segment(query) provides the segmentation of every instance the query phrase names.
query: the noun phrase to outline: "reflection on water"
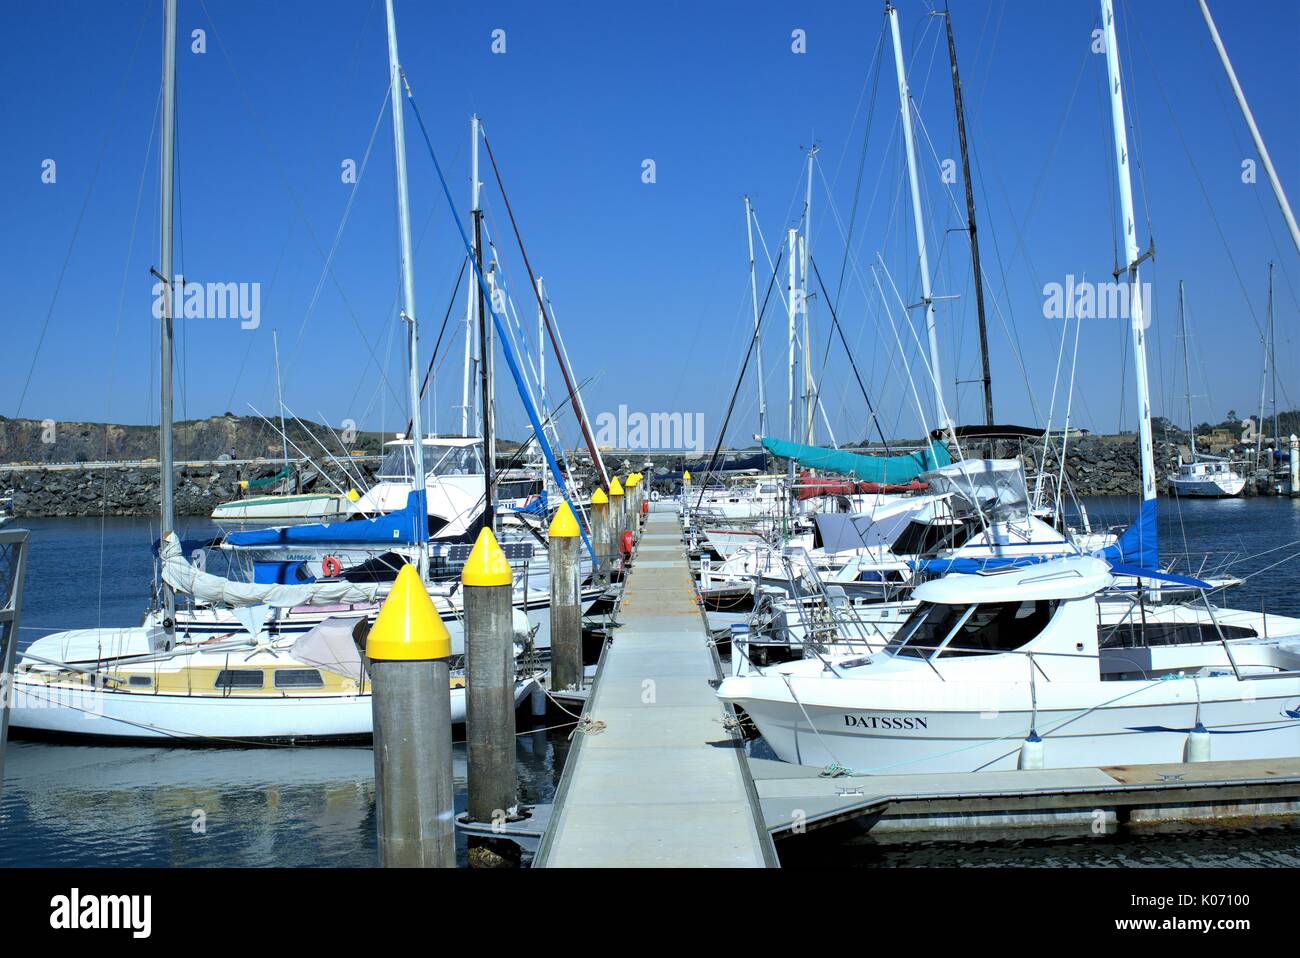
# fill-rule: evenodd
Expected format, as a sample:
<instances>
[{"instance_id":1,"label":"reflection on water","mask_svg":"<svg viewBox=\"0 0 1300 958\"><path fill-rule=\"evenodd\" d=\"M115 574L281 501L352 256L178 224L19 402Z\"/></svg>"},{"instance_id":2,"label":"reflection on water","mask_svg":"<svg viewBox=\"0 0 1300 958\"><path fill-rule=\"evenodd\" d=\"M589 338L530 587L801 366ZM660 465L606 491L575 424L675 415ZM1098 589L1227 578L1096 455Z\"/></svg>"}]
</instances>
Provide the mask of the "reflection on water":
<instances>
[{"instance_id":1,"label":"reflection on water","mask_svg":"<svg viewBox=\"0 0 1300 958\"><path fill-rule=\"evenodd\" d=\"M377 863L374 805L373 752L368 748L178 749L11 743L9 747L0 810L0 866L371 866ZM24 519L32 532L24 597L22 646L50 632L73 628L137 625L149 605L156 524L146 519ZM567 744L567 729L520 734L517 747L520 801L529 804L551 800ZM465 808L466 750L462 743L453 752L457 811ZM189 520L181 535L198 538L217 532L209 521ZM527 729L528 717L520 714L520 730Z\"/></svg>"},{"instance_id":2,"label":"reflection on water","mask_svg":"<svg viewBox=\"0 0 1300 958\"><path fill-rule=\"evenodd\" d=\"M1116 834L1098 836L1018 830L1004 832L998 840L882 842L867 836L850 837L812 834L780 843L777 848L785 866L902 867L1071 867L1121 868L1144 867L1300 867L1300 820L1260 820L1251 826L1214 824L1147 826Z\"/></svg>"},{"instance_id":3,"label":"reflection on water","mask_svg":"<svg viewBox=\"0 0 1300 958\"><path fill-rule=\"evenodd\" d=\"M369 748L164 749L63 745L16 742L10 744L0 815L0 866L370 866L377 865L373 755ZM526 805L551 800L558 777L556 754L565 751L565 732L536 731L519 737L519 795ZM465 810L466 748L458 743L453 756L457 811ZM465 852L463 839L458 850L463 863Z\"/></svg>"}]
</instances>

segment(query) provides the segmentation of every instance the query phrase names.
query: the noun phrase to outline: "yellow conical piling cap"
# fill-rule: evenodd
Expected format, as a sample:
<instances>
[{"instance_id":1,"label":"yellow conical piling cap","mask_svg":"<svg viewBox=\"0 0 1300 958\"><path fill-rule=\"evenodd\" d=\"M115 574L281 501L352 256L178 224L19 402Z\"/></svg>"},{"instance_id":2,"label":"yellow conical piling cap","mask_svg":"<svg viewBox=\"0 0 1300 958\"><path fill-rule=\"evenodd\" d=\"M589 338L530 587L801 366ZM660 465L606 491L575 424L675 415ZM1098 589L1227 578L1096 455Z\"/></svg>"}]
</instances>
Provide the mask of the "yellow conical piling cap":
<instances>
[{"instance_id":1,"label":"yellow conical piling cap","mask_svg":"<svg viewBox=\"0 0 1300 958\"><path fill-rule=\"evenodd\" d=\"M467 561L462 570L462 584L466 586L493 586L510 585L512 581L512 573L508 562L491 529L485 526L480 533Z\"/></svg>"},{"instance_id":2,"label":"yellow conical piling cap","mask_svg":"<svg viewBox=\"0 0 1300 958\"><path fill-rule=\"evenodd\" d=\"M689 470L685 470L683 476L683 482L691 482L691 476Z\"/></svg>"},{"instance_id":3,"label":"yellow conical piling cap","mask_svg":"<svg viewBox=\"0 0 1300 958\"><path fill-rule=\"evenodd\" d=\"M572 510L567 502L562 502L549 526L548 533L551 538L571 538L580 536L580 529Z\"/></svg>"},{"instance_id":4,"label":"yellow conical piling cap","mask_svg":"<svg viewBox=\"0 0 1300 958\"><path fill-rule=\"evenodd\" d=\"M640 480L638 474L633 473L628 476L626 485L627 489L631 489L638 485Z\"/></svg>"},{"instance_id":5,"label":"yellow conical piling cap","mask_svg":"<svg viewBox=\"0 0 1300 958\"><path fill-rule=\"evenodd\" d=\"M434 607L415 567L408 564L403 566L368 635L366 651L369 659L381 661L405 661L441 659L451 655L451 640L447 629Z\"/></svg>"},{"instance_id":6,"label":"yellow conical piling cap","mask_svg":"<svg viewBox=\"0 0 1300 958\"><path fill-rule=\"evenodd\" d=\"M624 495L624 489L616 475L610 480L609 495L612 496L620 496Z\"/></svg>"},{"instance_id":7,"label":"yellow conical piling cap","mask_svg":"<svg viewBox=\"0 0 1300 958\"><path fill-rule=\"evenodd\" d=\"M608 504L608 497L604 491L598 488L592 495L590 501L592 505L603 505Z\"/></svg>"},{"instance_id":8,"label":"yellow conical piling cap","mask_svg":"<svg viewBox=\"0 0 1300 958\"><path fill-rule=\"evenodd\" d=\"M350 488L346 494L347 499L352 502L357 502L361 497L358 491L354 488Z\"/></svg>"}]
</instances>

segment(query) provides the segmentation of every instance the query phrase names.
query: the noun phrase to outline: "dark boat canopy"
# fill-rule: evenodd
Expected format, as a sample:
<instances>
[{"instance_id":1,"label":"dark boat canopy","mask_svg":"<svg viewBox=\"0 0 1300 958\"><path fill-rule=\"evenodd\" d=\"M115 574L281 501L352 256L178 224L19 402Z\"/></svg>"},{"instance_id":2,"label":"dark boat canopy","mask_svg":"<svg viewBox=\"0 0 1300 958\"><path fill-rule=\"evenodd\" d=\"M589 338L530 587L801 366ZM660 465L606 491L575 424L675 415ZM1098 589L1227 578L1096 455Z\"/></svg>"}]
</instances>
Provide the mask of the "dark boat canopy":
<instances>
[{"instance_id":1,"label":"dark boat canopy","mask_svg":"<svg viewBox=\"0 0 1300 958\"><path fill-rule=\"evenodd\" d=\"M1042 438L1047 430L1041 428L1012 425L996 425L966 425L954 427L953 431L957 439L1013 439L1017 438L1028 439ZM947 437L947 431L941 428L930 431L930 435L932 439L941 441Z\"/></svg>"}]
</instances>

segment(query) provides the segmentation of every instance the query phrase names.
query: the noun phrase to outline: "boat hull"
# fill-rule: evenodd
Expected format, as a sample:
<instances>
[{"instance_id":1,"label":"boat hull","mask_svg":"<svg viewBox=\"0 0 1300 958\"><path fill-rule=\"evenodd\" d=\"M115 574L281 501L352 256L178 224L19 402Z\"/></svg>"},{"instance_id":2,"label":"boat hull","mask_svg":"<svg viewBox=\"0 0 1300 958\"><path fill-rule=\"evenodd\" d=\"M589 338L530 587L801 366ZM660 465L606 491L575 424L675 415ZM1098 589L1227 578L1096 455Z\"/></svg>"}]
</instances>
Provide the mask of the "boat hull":
<instances>
[{"instance_id":1,"label":"boat hull","mask_svg":"<svg viewBox=\"0 0 1300 958\"><path fill-rule=\"evenodd\" d=\"M996 690L970 690L971 701L964 710L925 708L865 708L814 704L805 693L798 702L723 696L744 709L781 760L815 766L839 765L861 774L951 773L1017 769L1022 745L1032 726L1043 740L1043 767L1055 768L1184 762L1198 707L1189 681L1158 686L1187 685L1176 701L1142 701L1153 693L1132 694L1133 704L1070 708L998 709ZM1253 698L1243 695L1236 679L1230 680L1238 695L1210 698L1208 686L1224 680L1201 679L1200 719L1210 734L1210 759L1233 760L1290 757L1300 754L1300 679L1281 679L1252 684ZM1095 696L1097 704L1124 695L1126 690L1116 687ZM807 682L793 681L794 689L808 693ZM981 710L979 695L991 696ZM1120 682L1108 686L1152 685Z\"/></svg>"},{"instance_id":2,"label":"boat hull","mask_svg":"<svg viewBox=\"0 0 1300 958\"><path fill-rule=\"evenodd\" d=\"M302 745L370 742L374 730L370 694L293 698L143 694L24 682L20 676L14 680L9 732L14 739L96 742L102 744L161 744L206 747L241 747L257 745ZM451 722L462 725L466 718L466 696L464 688L451 689ZM520 705L536 684L532 678L515 683L515 704Z\"/></svg>"},{"instance_id":3,"label":"boat hull","mask_svg":"<svg viewBox=\"0 0 1300 958\"><path fill-rule=\"evenodd\" d=\"M321 494L323 495L259 496L220 504L213 509L211 519L223 521L259 521L289 519L335 519L347 515L351 508L343 496Z\"/></svg>"},{"instance_id":4,"label":"boat hull","mask_svg":"<svg viewBox=\"0 0 1300 958\"><path fill-rule=\"evenodd\" d=\"M1224 478L1211 478L1191 480L1173 477L1168 480L1169 492L1175 496L1189 498L1233 498L1241 495L1245 487L1245 478L1233 476Z\"/></svg>"}]
</instances>

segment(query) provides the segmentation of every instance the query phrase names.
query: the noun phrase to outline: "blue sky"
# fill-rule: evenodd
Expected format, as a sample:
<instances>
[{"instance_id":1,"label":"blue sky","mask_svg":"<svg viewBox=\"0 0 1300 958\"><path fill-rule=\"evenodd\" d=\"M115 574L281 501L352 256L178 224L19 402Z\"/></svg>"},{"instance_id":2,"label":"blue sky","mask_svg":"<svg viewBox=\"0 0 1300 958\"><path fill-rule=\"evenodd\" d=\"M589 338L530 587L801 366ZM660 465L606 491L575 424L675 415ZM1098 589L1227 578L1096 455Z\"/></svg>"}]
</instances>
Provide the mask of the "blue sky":
<instances>
[{"instance_id":1,"label":"blue sky","mask_svg":"<svg viewBox=\"0 0 1300 958\"><path fill-rule=\"evenodd\" d=\"M702 412L712 438L731 394L751 326L743 197L748 192L770 246L802 213L805 148L817 142L812 250L833 296L839 281L866 120L872 114L855 235L837 311L888 433L916 436L921 421L868 269L879 253L909 304L919 298L889 42L874 82L883 3L450 4L397 2L401 56L461 209L468 207L468 116L477 110L497 152L534 266L546 279L589 410ZM278 330L287 406L302 416L394 430L404 423L391 132L384 115L327 279L320 277L352 190L339 177L343 159L362 161L386 93L383 2L180 0L178 266L190 281L261 283L261 326L251 331L228 319L179 322L177 417L275 410L271 330ZM161 2L8 4L0 33L5 214L0 231L0 283L7 311L0 409L6 416L156 422L156 334L148 269L158 261L156 114ZM1143 246L1149 218L1156 246L1151 364L1155 411L1184 419L1176 283L1186 279L1197 420L1254 411L1259 398L1267 261L1276 260L1275 305L1283 408L1298 405L1300 265L1266 181L1241 183L1241 161L1256 156L1194 2L1142 0L1121 4L1119 22L1140 178L1135 190ZM1063 324L1043 317L1043 285L1073 276L1103 281L1114 267L1113 169L1102 57L1088 51L1098 7L1089 1L954 0L953 15L973 145L979 224L990 291L991 352L998 419L1042 424L1051 405ZM921 0L902 0L900 23L919 115L930 253L938 308L946 394L960 421L981 419L978 375L968 248L937 163L958 154L942 23ZM1286 188L1300 192L1297 58L1300 6L1288 0L1227 5L1211 6ZM422 345L428 359L463 255L410 111L406 113ZM1122 323L1092 319L1080 331L1071 422L1101 431L1133 427L1132 387ZM813 303L814 365L837 439L863 435L866 409L819 296ZM485 209L518 305L532 329L525 274L484 158ZM765 375L773 421L785 423L785 314L774 301L764 325ZM458 428L461 350L458 330L430 400L439 430ZM731 441L757 431L753 372L737 403ZM522 436L526 420L502 370L501 433ZM912 334L900 328L907 363L920 369ZM207 30L207 53L189 51L193 29ZM791 52L793 29L806 30L807 53ZM43 160L56 160L57 182L42 183ZM656 183L642 183L642 160L655 160ZM506 53L490 51L496 28L506 30Z\"/></svg>"}]
</instances>

